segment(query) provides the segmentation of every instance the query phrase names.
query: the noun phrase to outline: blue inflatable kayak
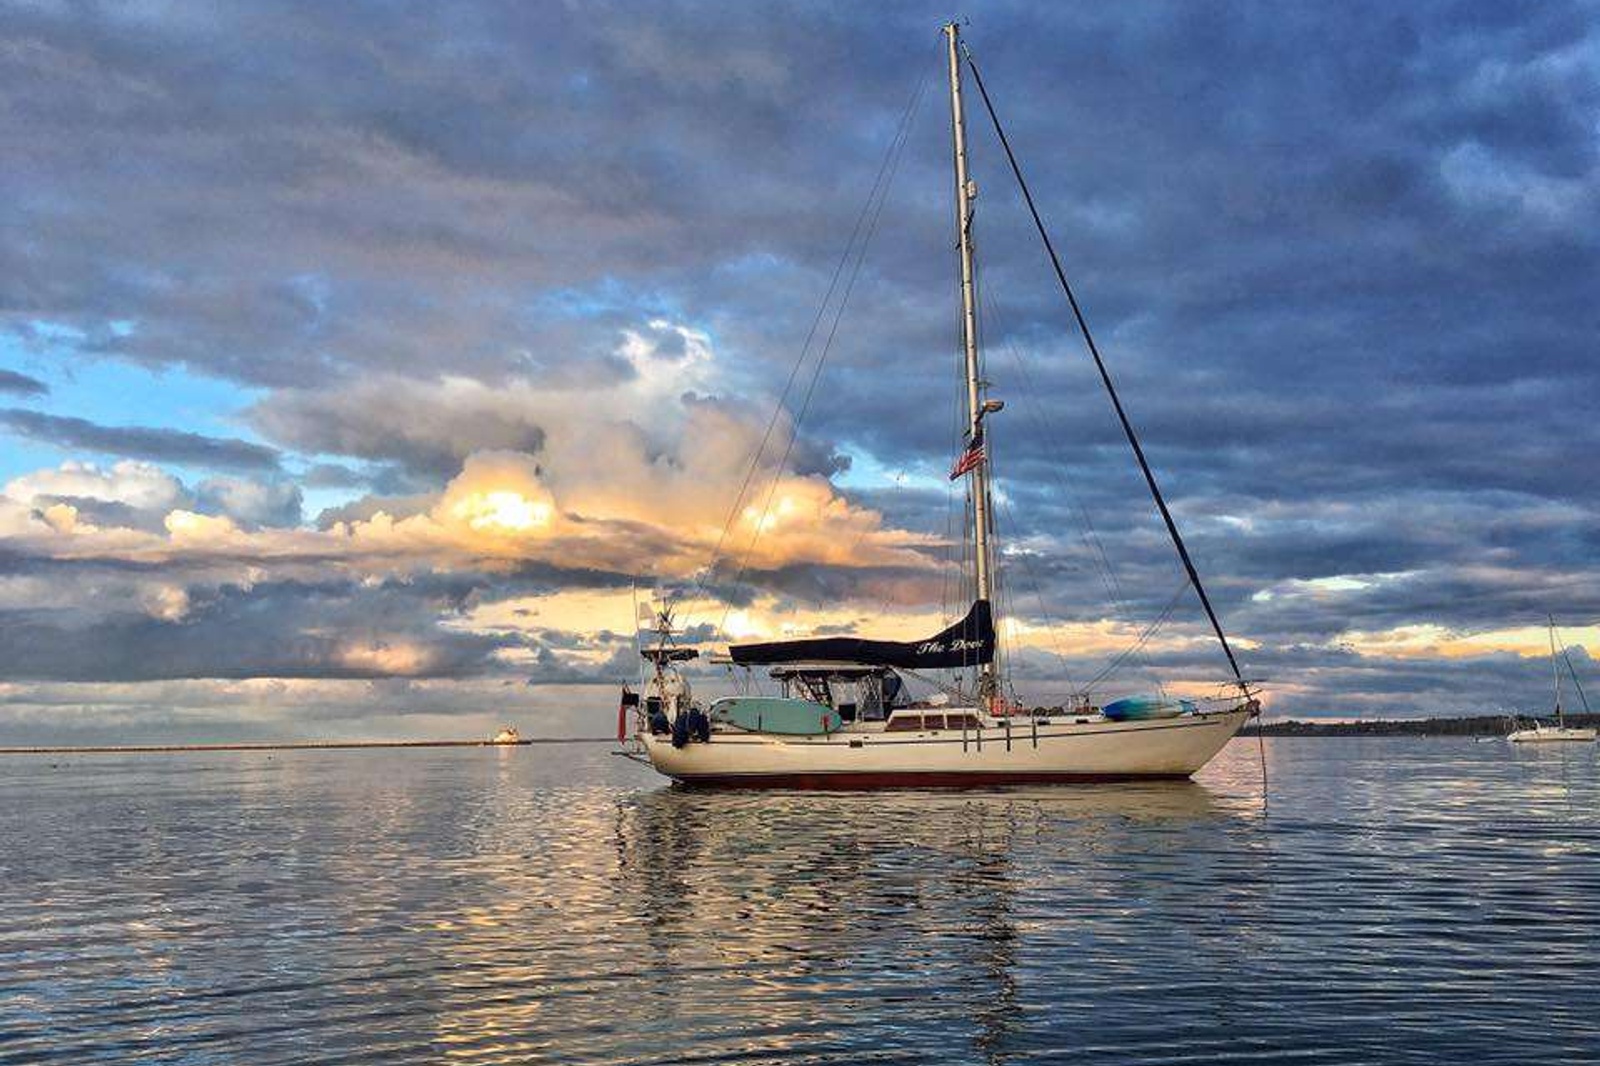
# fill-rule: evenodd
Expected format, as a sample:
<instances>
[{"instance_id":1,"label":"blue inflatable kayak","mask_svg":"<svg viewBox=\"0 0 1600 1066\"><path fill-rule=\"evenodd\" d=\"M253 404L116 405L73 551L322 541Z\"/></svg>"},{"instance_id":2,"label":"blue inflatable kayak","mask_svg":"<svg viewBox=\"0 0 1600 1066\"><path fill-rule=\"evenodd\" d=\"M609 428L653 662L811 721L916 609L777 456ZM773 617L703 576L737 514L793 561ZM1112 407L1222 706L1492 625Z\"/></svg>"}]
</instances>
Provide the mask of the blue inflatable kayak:
<instances>
[{"instance_id":1,"label":"blue inflatable kayak","mask_svg":"<svg viewBox=\"0 0 1600 1066\"><path fill-rule=\"evenodd\" d=\"M1197 712L1196 704L1192 700L1147 696L1134 696L1117 700L1102 707L1102 714L1108 719L1114 721L1131 721L1168 718Z\"/></svg>"},{"instance_id":2,"label":"blue inflatable kayak","mask_svg":"<svg viewBox=\"0 0 1600 1066\"><path fill-rule=\"evenodd\" d=\"M808 700L776 697L728 697L715 701L708 711L713 721L730 724L749 731L788 735L824 735L840 729L843 723L837 711L825 705Z\"/></svg>"}]
</instances>

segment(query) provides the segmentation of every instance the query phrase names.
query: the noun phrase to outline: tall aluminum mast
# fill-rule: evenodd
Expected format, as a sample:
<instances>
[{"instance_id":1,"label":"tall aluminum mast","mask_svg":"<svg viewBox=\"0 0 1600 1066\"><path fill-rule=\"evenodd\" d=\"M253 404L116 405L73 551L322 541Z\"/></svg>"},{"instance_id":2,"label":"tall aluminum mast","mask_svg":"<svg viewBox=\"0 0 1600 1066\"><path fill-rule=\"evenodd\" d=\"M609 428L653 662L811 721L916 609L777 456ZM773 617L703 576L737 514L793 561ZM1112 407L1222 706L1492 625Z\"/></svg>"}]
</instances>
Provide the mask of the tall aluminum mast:
<instances>
[{"instance_id":1,"label":"tall aluminum mast","mask_svg":"<svg viewBox=\"0 0 1600 1066\"><path fill-rule=\"evenodd\" d=\"M976 184L969 179L961 82L958 24L952 22L943 27L947 38L954 155L956 219L959 251L962 309L962 338L964 348L969 419L968 445L979 440L985 411L981 388L977 340L972 233L972 201L976 195ZM978 598L992 601L992 563L989 540L991 506L987 443L985 457L972 471L976 585ZM979 678L979 696L986 699L995 695L998 687L994 662L983 664Z\"/></svg>"}]
</instances>

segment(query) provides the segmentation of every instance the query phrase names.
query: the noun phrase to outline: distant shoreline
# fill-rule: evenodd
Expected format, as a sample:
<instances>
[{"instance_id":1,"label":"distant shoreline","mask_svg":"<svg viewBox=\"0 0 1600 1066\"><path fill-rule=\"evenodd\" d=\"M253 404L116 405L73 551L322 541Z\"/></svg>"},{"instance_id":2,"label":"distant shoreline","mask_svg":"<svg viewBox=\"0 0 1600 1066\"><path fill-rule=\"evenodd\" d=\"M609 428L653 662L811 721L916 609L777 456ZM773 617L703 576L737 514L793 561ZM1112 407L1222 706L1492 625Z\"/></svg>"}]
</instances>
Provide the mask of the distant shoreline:
<instances>
[{"instance_id":1,"label":"distant shoreline","mask_svg":"<svg viewBox=\"0 0 1600 1066\"><path fill-rule=\"evenodd\" d=\"M1384 737L1503 737L1513 729L1513 716L1504 714L1412 719L1380 719L1334 722L1292 719L1284 721L1248 723L1239 735L1275 737L1335 737L1339 736ZM1570 726L1600 726L1600 714L1569 714L1565 718ZM1532 722L1533 715L1518 715L1515 721ZM1539 716L1542 721L1551 716Z\"/></svg>"},{"instance_id":2,"label":"distant shoreline","mask_svg":"<svg viewBox=\"0 0 1600 1066\"><path fill-rule=\"evenodd\" d=\"M549 737L520 739L513 743L484 740L380 740L252 742L169 744L0 746L0 755L65 755L222 752L529 746L535 745L612 743L612 737ZM1475 715L1416 719L1381 719L1329 722L1295 719L1268 722L1250 721L1240 732L1239 736L1292 737L1504 737L1513 727L1510 715ZM1569 726L1600 727L1600 714L1569 714L1565 715ZM1533 717L1524 715L1517 720L1531 721Z\"/></svg>"},{"instance_id":3,"label":"distant shoreline","mask_svg":"<svg viewBox=\"0 0 1600 1066\"><path fill-rule=\"evenodd\" d=\"M93 754L173 753L308 750L474 747L491 747L498 748L550 744L591 743L611 743L611 738L583 737L560 737L556 738L526 738L511 742L496 742L489 740L438 740L247 742L225 743L58 746L22 746L0 747L0 755Z\"/></svg>"}]
</instances>

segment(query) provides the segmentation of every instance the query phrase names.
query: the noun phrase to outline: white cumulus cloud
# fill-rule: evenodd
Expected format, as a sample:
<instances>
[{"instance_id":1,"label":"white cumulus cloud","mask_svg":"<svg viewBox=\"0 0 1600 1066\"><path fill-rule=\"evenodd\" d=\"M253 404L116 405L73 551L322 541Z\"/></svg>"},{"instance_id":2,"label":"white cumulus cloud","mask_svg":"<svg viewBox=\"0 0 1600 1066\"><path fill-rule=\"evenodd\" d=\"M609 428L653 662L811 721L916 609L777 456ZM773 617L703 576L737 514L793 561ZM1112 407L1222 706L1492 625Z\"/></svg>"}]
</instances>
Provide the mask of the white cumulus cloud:
<instances>
[{"instance_id":1,"label":"white cumulus cloud","mask_svg":"<svg viewBox=\"0 0 1600 1066\"><path fill-rule=\"evenodd\" d=\"M68 498L88 499L122 504L141 510L166 510L181 504L188 497L180 480L154 464L133 460L119 461L106 468L91 462L68 460L58 468L41 470L17 477L6 484L4 491L6 497L26 505Z\"/></svg>"}]
</instances>

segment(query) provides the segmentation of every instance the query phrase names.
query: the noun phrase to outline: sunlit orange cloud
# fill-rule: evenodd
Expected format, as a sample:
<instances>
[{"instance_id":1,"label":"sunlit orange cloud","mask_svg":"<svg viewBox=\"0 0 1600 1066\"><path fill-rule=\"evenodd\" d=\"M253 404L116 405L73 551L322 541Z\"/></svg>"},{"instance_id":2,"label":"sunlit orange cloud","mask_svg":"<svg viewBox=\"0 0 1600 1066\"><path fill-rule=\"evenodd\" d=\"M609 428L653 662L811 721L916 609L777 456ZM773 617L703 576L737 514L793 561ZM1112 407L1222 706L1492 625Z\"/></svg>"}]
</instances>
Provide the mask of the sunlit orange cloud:
<instances>
[{"instance_id":1,"label":"sunlit orange cloud","mask_svg":"<svg viewBox=\"0 0 1600 1066\"><path fill-rule=\"evenodd\" d=\"M953 618L930 606L908 607L851 606L796 609L792 602L767 595L736 608L706 598L681 600L673 603L674 621L681 626L709 624L719 632L719 640L735 642L798 638L825 632L853 632L879 639L914 640L947 625ZM590 635L605 632L631 635L637 605L651 605L650 591L622 589L564 591L485 603L446 623L450 627L477 632L514 633L551 629ZM1126 650L1140 635L1141 627L1107 619L1090 622L1041 625L1003 618L1000 632L1007 648L1078 657L1112 657ZM1146 645L1152 654L1205 648L1214 642L1209 633L1198 626L1172 626ZM1195 680L1195 689L1215 688L1216 677Z\"/></svg>"},{"instance_id":2,"label":"sunlit orange cloud","mask_svg":"<svg viewBox=\"0 0 1600 1066\"><path fill-rule=\"evenodd\" d=\"M1468 658L1507 652L1526 658L1543 657L1550 655L1549 632L1544 627L1528 626L1463 634L1434 624L1416 624L1378 631L1347 631L1337 641L1364 656L1399 658ZM1600 646L1600 627L1581 626L1560 629L1562 643L1568 646L1579 644L1590 648Z\"/></svg>"},{"instance_id":3,"label":"sunlit orange cloud","mask_svg":"<svg viewBox=\"0 0 1600 1066\"><path fill-rule=\"evenodd\" d=\"M415 676L425 674L434 664L434 656L429 648L418 643L402 640L371 640L345 643L336 654L342 665L353 669L394 676Z\"/></svg>"},{"instance_id":4,"label":"sunlit orange cloud","mask_svg":"<svg viewBox=\"0 0 1600 1066\"><path fill-rule=\"evenodd\" d=\"M527 378L492 385L451 375L432 381L375 374L334 391L279 389L256 413L265 426L335 423L358 435L417 441L448 451L457 440L537 441L537 452L485 448L466 456L459 472L421 513L380 513L321 529L246 528L227 518L172 509L161 531L95 527L66 504L35 512L27 499L0 498L0 535L26 538L35 549L67 559L119 558L149 563L260 567L272 573L336 570L359 576L403 574L431 569L483 569L531 562L668 579L684 579L712 565L749 572L796 565L936 571L930 536L886 527L879 512L850 503L823 475L804 476L777 468L794 428L781 410L770 423L766 401L749 403L716 395L723 374L707 334L660 319L624 333L616 353L633 372L583 388L545 387ZM16 479L19 494L34 482Z\"/></svg>"},{"instance_id":5,"label":"sunlit orange cloud","mask_svg":"<svg viewBox=\"0 0 1600 1066\"><path fill-rule=\"evenodd\" d=\"M639 593L625 588L602 590L565 590L544 595L497 600L477 606L459 617L448 620L445 626L476 632L518 633L548 628L590 634L604 632L632 634L636 618L635 604L650 604L649 590ZM704 606L704 601L679 605L685 611Z\"/></svg>"},{"instance_id":6,"label":"sunlit orange cloud","mask_svg":"<svg viewBox=\"0 0 1600 1066\"><path fill-rule=\"evenodd\" d=\"M944 625L949 620L932 610L892 610L867 616L861 608L798 610L775 597L765 596L737 609L708 598L683 598L672 601L673 622L680 627L710 624L731 640L759 640L809 636L821 629L836 631L861 626L870 631L868 635L884 639L915 639ZM447 625L477 632L523 632L547 628L592 635L605 631L631 635L636 615L634 606L660 607L648 591L623 589L600 591L573 590L497 601L476 607Z\"/></svg>"},{"instance_id":7,"label":"sunlit orange cloud","mask_svg":"<svg viewBox=\"0 0 1600 1066\"><path fill-rule=\"evenodd\" d=\"M13 506L4 514L9 533L61 558L129 558L147 562L248 559L264 566L306 564L372 573L541 561L565 568L591 568L668 578L685 577L710 563L719 539L725 544L724 561L734 558L753 569L800 563L840 566L933 567L926 554L911 549L931 539L883 527L878 513L849 505L824 478L780 478L768 517L737 517L725 538L712 505L694 511L692 501L714 499L718 493L703 485L679 498L660 497L658 510L626 491L627 479L588 485L563 498L546 482L542 462L522 453L490 452L473 455L426 513L397 518L381 512L367 520L336 523L324 532L300 528L245 530L228 518L175 509L166 516L164 534L127 529L103 529L81 522L70 507L60 505L39 516ZM725 516L733 490L722 484L720 509Z\"/></svg>"},{"instance_id":8,"label":"sunlit orange cloud","mask_svg":"<svg viewBox=\"0 0 1600 1066\"><path fill-rule=\"evenodd\" d=\"M1127 650L1142 635L1143 625L1103 618L1094 621L1054 623L1045 625L1014 619L1001 619L1001 634L1011 646L1031 648L1050 653L1080 656L1112 656ZM1214 645L1216 640L1210 633L1195 625L1170 624L1144 643L1151 653L1173 652ZM1240 647L1247 646L1235 640Z\"/></svg>"}]
</instances>

